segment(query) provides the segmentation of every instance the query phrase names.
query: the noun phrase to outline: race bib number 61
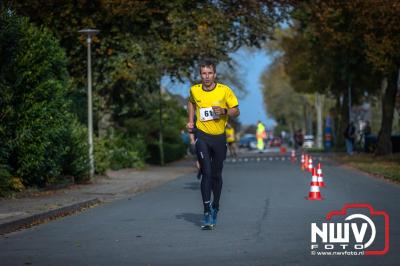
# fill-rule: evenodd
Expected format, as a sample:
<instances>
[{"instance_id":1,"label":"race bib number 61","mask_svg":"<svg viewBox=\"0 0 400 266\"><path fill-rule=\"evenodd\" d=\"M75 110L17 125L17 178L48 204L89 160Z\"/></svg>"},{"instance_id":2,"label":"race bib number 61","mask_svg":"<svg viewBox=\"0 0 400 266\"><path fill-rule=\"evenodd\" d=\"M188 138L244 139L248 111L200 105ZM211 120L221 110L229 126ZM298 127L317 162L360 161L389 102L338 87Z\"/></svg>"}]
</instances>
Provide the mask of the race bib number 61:
<instances>
[{"instance_id":1,"label":"race bib number 61","mask_svg":"<svg viewBox=\"0 0 400 266\"><path fill-rule=\"evenodd\" d=\"M207 108L200 108L199 112L200 114L200 121L207 121L217 119L221 118L218 116L220 115L215 114L211 106Z\"/></svg>"}]
</instances>

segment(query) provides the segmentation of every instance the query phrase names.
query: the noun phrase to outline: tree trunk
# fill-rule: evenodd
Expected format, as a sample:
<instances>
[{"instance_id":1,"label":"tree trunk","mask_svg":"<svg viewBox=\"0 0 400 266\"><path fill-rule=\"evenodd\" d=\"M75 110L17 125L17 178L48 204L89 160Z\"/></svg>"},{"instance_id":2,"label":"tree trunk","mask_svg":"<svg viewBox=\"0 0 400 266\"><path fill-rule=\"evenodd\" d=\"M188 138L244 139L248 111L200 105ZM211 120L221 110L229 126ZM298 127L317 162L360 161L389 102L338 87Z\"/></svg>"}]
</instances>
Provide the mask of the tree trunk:
<instances>
[{"instance_id":1,"label":"tree trunk","mask_svg":"<svg viewBox=\"0 0 400 266\"><path fill-rule=\"evenodd\" d=\"M312 106L310 106L306 105L305 109L306 115L305 113L306 119L306 125L305 129L306 135L313 135L313 119Z\"/></svg>"},{"instance_id":2,"label":"tree trunk","mask_svg":"<svg viewBox=\"0 0 400 266\"><path fill-rule=\"evenodd\" d=\"M348 106L347 102L347 98L348 100L347 93L345 93L342 101L340 100L340 96L337 97L336 106L336 116L334 121L335 129L334 127L335 133L335 138L334 143L335 147L340 148L344 147L344 138L343 133L346 128L348 123L349 123L348 118Z\"/></svg>"},{"instance_id":3,"label":"tree trunk","mask_svg":"<svg viewBox=\"0 0 400 266\"><path fill-rule=\"evenodd\" d=\"M307 107L306 103L303 103L303 122L302 120L303 128L303 133L306 134L307 134Z\"/></svg>"},{"instance_id":4,"label":"tree trunk","mask_svg":"<svg viewBox=\"0 0 400 266\"><path fill-rule=\"evenodd\" d=\"M99 112L99 119L97 124L98 126L98 135L100 138L104 138L105 137L109 134L112 129L113 124L111 111L109 110L106 110Z\"/></svg>"},{"instance_id":5,"label":"tree trunk","mask_svg":"<svg viewBox=\"0 0 400 266\"><path fill-rule=\"evenodd\" d=\"M378 137L378 142L377 147L375 151L375 155L386 155L392 153L392 147L391 138L394 110L395 101L397 90L397 73L395 73L388 78L384 77L382 81L382 89L383 93L382 102L382 113L381 126Z\"/></svg>"},{"instance_id":6,"label":"tree trunk","mask_svg":"<svg viewBox=\"0 0 400 266\"><path fill-rule=\"evenodd\" d=\"M322 148L323 146L322 140L323 138L323 123L322 119L323 101L323 96L318 93L316 93L315 98L315 107L317 115L317 129L316 144L317 148Z\"/></svg>"}]
</instances>

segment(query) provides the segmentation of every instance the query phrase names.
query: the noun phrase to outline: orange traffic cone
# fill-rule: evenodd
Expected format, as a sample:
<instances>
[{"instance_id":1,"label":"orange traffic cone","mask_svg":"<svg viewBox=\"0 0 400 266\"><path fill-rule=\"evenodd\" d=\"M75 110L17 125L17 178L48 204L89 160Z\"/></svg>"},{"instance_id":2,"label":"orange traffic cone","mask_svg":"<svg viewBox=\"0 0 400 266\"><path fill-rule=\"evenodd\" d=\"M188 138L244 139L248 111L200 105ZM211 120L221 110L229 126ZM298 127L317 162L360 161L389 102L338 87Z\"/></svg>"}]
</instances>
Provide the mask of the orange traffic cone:
<instances>
[{"instance_id":1,"label":"orange traffic cone","mask_svg":"<svg viewBox=\"0 0 400 266\"><path fill-rule=\"evenodd\" d=\"M311 181L310 186L319 186L318 178L316 169L314 167L312 170L312 177Z\"/></svg>"},{"instance_id":2,"label":"orange traffic cone","mask_svg":"<svg viewBox=\"0 0 400 266\"><path fill-rule=\"evenodd\" d=\"M302 153L301 158L301 166L303 169L304 161L304 153Z\"/></svg>"},{"instance_id":3,"label":"orange traffic cone","mask_svg":"<svg viewBox=\"0 0 400 266\"><path fill-rule=\"evenodd\" d=\"M317 175L318 179L318 183L320 187L326 187L325 183L324 183L322 171L320 162L319 164L318 162Z\"/></svg>"},{"instance_id":4,"label":"orange traffic cone","mask_svg":"<svg viewBox=\"0 0 400 266\"><path fill-rule=\"evenodd\" d=\"M294 148L291 152L291 162L294 163L295 163L296 159L296 156Z\"/></svg>"},{"instance_id":5,"label":"orange traffic cone","mask_svg":"<svg viewBox=\"0 0 400 266\"><path fill-rule=\"evenodd\" d=\"M302 170L304 170L308 169L308 155L306 154L304 158L304 164L302 166Z\"/></svg>"},{"instance_id":6,"label":"orange traffic cone","mask_svg":"<svg viewBox=\"0 0 400 266\"><path fill-rule=\"evenodd\" d=\"M313 165L313 163L311 155L309 156L308 165L308 170L311 174L312 173Z\"/></svg>"},{"instance_id":7,"label":"orange traffic cone","mask_svg":"<svg viewBox=\"0 0 400 266\"><path fill-rule=\"evenodd\" d=\"M322 199L319 186L318 185L318 179L315 172L316 172L314 167L313 170L312 180L310 184L310 189L309 194L307 200L322 200Z\"/></svg>"}]
</instances>

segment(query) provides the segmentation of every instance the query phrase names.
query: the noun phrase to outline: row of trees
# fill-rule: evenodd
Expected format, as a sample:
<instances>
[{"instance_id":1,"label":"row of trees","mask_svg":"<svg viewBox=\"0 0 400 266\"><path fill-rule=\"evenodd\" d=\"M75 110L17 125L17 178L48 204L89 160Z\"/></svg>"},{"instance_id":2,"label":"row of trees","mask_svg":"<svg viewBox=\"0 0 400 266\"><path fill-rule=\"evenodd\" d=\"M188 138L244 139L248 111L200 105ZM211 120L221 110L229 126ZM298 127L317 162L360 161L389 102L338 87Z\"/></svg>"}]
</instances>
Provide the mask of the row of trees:
<instances>
[{"instance_id":1,"label":"row of trees","mask_svg":"<svg viewBox=\"0 0 400 266\"><path fill-rule=\"evenodd\" d=\"M28 17L22 21L27 25L21 30L16 30L18 23L10 22L1 24L1 42L2 74L7 75L7 83L2 82L11 96L2 95L1 130L7 137L1 139L1 177L6 185L16 178L24 185L45 185L65 175L77 175L76 171L87 174L87 154L85 126L87 122L86 87L85 37L79 35L78 30L85 28L97 28L101 33L93 38L92 48L95 134L95 170L100 173L109 168L143 166L143 160L157 161L158 133L163 129L166 153L173 160L183 154L179 131L185 126L185 112L181 103L168 93L161 93L160 83L163 77L168 76L174 80L189 80L193 82L197 79L197 62L204 57L213 57L229 68L234 66L229 54L244 46L259 46L271 36L274 27L286 14L286 0L243 1L207 0L196 1L186 0L181 1L83 0L70 1L20 0L3 0L0 5L4 21L12 19L19 20L18 16ZM32 32L36 32L42 42L34 38L27 40L27 48L15 45ZM71 151L81 149L78 156L73 157L68 151L51 150L59 146ZM20 97L16 92L23 76L32 83L21 84ZM22 167L27 163L38 167L22 172ZM19 143L19 138L24 138L23 148L18 150L14 144ZM72 171L71 166L79 162L85 167ZM17 160L18 156L30 156L26 161ZM16 72L11 76L6 73L9 68ZM26 75L17 75L18 71L26 70ZM32 151L44 152L42 157ZM32 64L25 61L29 54ZM17 65L12 68L4 62ZM35 108L28 107L29 100ZM159 116L163 121L163 126L159 122ZM18 127L27 129L23 133ZM69 144L63 143L67 140L72 140ZM11 56L9 61L2 59ZM13 46L16 52L11 54ZM50 125L52 120L57 125ZM36 181L29 181L34 176Z\"/></svg>"},{"instance_id":2,"label":"row of trees","mask_svg":"<svg viewBox=\"0 0 400 266\"><path fill-rule=\"evenodd\" d=\"M211 56L222 62L231 62L229 54L244 45L257 46L270 35L276 22L283 14L282 9L284 1L163 1L159 0L145 1L82 0L74 1L50 1L40 0L32 1L7 1L17 13L29 17L35 24L47 26L60 40L62 47L65 48L70 62L68 66L69 72L73 79L75 106L82 121L85 119L85 109L82 104L85 97L85 65L82 61L84 53L84 38L79 36L77 31L84 27L93 27L102 31L94 40L95 57L93 61L94 84L96 101L94 110L98 115L96 120L99 127L103 129L102 123L114 122L116 126L125 127L126 119L149 116L155 111L148 106L152 92L159 91L161 78L166 75L178 80L187 79L194 81L197 77L196 63L204 56Z\"/></svg>"},{"instance_id":3,"label":"row of trees","mask_svg":"<svg viewBox=\"0 0 400 266\"><path fill-rule=\"evenodd\" d=\"M276 41L267 48L275 53L275 60L271 68L263 78L266 92L265 97L268 106L273 105L272 101L273 93L267 91L276 86L278 80L286 90L291 90L289 99L291 103L288 107L281 110L275 110L282 118L300 121L296 115L289 114L294 111L293 107L299 108L305 102L308 107L313 106L313 99L307 103L304 94L322 94L334 100L335 130L340 142L340 138L345 127L349 121L348 97L351 97L352 104L359 104L363 94L367 92L371 95L381 96L382 102L382 115L376 154L389 154L392 149L390 140L392 128L395 101L400 68L400 39L396 37L400 32L400 19L397 14L400 10L400 6L397 1L361 0L352 1L326 0L328 1L298 2L293 5L289 26L276 34Z\"/></svg>"}]
</instances>

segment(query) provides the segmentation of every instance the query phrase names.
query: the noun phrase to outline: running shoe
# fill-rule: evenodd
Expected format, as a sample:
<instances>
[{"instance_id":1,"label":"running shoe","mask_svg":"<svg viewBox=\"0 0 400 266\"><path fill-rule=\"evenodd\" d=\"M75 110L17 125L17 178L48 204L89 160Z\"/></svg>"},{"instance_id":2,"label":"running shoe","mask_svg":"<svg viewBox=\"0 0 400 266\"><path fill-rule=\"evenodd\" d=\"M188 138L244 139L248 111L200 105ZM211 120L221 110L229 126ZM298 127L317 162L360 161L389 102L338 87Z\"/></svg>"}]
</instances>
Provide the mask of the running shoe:
<instances>
[{"instance_id":1,"label":"running shoe","mask_svg":"<svg viewBox=\"0 0 400 266\"><path fill-rule=\"evenodd\" d=\"M211 206L211 222L212 226L215 226L217 222L217 219L218 209L212 208Z\"/></svg>"},{"instance_id":2,"label":"running shoe","mask_svg":"<svg viewBox=\"0 0 400 266\"><path fill-rule=\"evenodd\" d=\"M200 227L204 230L211 230L213 226L211 222L212 221L212 217L210 213L206 213L204 214L203 225Z\"/></svg>"}]
</instances>

